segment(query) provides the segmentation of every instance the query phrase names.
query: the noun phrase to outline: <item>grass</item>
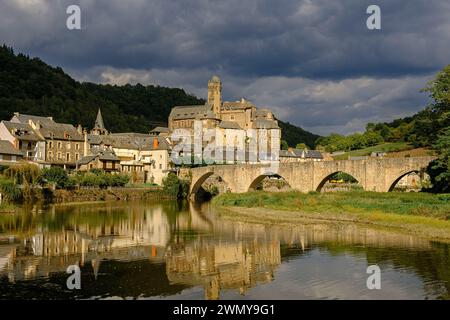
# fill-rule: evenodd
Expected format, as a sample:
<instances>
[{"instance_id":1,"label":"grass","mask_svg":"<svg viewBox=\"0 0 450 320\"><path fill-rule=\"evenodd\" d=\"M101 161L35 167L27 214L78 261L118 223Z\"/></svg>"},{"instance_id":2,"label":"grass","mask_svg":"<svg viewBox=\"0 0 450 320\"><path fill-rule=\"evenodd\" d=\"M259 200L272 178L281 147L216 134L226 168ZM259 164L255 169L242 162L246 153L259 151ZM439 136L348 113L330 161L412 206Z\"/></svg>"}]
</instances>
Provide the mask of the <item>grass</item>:
<instances>
[{"instance_id":1,"label":"grass","mask_svg":"<svg viewBox=\"0 0 450 320\"><path fill-rule=\"evenodd\" d=\"M227 213L231 216L238 217L248 222L262 222L278 224L298 224L305 220L338 221L365 223L408 230L414 233L432 237L450 239L450 194L435 195L424 193L379 193L360 191L325 193L312 192L307 194L294 191L283 193L253 192L242 194L223 194L213 199L213 203L222 207L234 208Z\"/></svg>"},{"instance_id":2,"label":"grass","mask_svg":"<svg viewBox=\"0 0 450 320\"><path fill-rule=\"evenodd\" d=\"M347 160L349 156L355 157L360 156L365 156L369 155L373 152L384 152L389 153L396 152L413 149L413 147L405 142L394 142L392 143L385 143L378 145L357 150L353 150L337 156L333 156L334 160Z\"/></svg>"}]
</instances>

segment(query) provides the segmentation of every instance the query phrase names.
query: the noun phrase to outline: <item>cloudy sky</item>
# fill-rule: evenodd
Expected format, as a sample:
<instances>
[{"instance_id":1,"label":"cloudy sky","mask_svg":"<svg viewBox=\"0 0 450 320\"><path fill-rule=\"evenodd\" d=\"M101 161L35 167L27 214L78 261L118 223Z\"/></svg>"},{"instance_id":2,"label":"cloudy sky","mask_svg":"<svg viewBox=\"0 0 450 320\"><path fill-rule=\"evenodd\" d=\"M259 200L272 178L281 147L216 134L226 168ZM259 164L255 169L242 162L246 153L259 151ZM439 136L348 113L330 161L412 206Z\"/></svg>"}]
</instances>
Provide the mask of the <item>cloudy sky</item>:
<instances>
[{"instance_id":1,"label":"cloudy sky","mask_svg":"<svg viewBox=\"0 0 450 320\"><path fill-rule=\"evenodd\" d=\"M60 66L78 80L113 84L138 83L182 87L190 93L205 97L207 81L213 73L222 77L224 99L235 100L245 97L257 105L272 108L278 117L316 133L327 134L331 132L348 133L362 130L367 122L388 121L398 117L408 116L423 108L428 102L427 94L419 92L437 72L450 62L450 1L444 0L182 0L0 0L0 41L14 47L16 51L39 57L51 65ZM72 4L81 6L81 30L68 30L66 26L66 7ZM377 4L381 9L381 30L368 30L366 26L367 6Z\"/></svg>"}]
</instances>

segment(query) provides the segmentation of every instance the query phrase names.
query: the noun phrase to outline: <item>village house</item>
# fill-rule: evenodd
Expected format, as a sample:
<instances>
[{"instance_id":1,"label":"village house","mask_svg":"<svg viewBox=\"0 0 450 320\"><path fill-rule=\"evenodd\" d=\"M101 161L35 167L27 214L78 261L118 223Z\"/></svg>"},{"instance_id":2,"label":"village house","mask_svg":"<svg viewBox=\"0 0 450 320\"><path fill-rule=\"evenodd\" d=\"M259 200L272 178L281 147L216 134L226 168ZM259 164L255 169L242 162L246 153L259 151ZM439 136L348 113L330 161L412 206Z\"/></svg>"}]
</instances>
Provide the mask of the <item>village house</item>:
<instances>
[{"instance_id":1,"label":"village house","mask_svg":"<svg viewBox=\"0 0 450 320\"><path fill-rule=\"evenodd\" d=\"M118 157L112 151L106 150L101 151L97 151L93 154L84 157L76 163L78 171L85 172L93 169L97 169L112 173L120 172L120 161Z\"/></svg>"},{"instance_id":2,"label":"village house","mask_svg":"<svg viewBox=\"0 0 450 320\"><path fill-rule=\"evenodd\" d=\"M15 148L14 147L9 141L4 140L0 140L0 165L6 165L8 164L15 163L22 160L23 158L23 153Z\"/></svg>"},{"instance_id":3,"label":"village house","mask_svg":"<svg viewBox=\"0 0 450 320\"><path fill-rule=\"evenodd\" d=\"M325 159L324 158L321 152L316 150L299 149L291 148L287 149L289 150L280 150L279 157L281 163L303 162L316 161L322 161Z\"/></svg>"},{"instance_id":4,"label":"village house","mask_svg":"<svg viewBox=\"0 0 450 320\"><path fill-rule=\"evenodd\" d=\"M24 160L33 161L40 163L45 163L45 139L40 134L27 123L19 123L8 121L1 121L0 126L0 140L7 141L19 152L22 154Z\"/></svg>"},{"instance_id":5,"label":"village house","mask_svg":"<svg viewBox=\"0 0 450 320\"><path fill-rule=\"evenodd\" d=\"M54 121L52 117L44 117L15 113L10 122L4 122L6 128L10 128L13 136L19 140L18 150L23 150L26 141L26 158L45 166L60 166L69 169L74 169L78 160L84 155L83 148L84 139L81 131L81 127L76 128L70 124L58 123ZM9 140L6 136L6 139L1 132L1 139ZM33 145L34 140L36 141Z\"/></svg>"},{"instance_id":6,"label":"village house","mask_svg":"<svg viewBox=\"0 0 450 320\"><path fill-rule=\"evenodd\" d=\"M151 183L162 184L163 179L172 168L170 158L171 143L168 137L168 129L163 127L156 127L150 134L136 133L132 132L126 133L111 133L106 129L101 112L99 109L94 127L89 134L85 131L85 144L89 156L99 153L101 151L110 151L116 156L120 163L120 171L131 175L133 183Z\"/></svg>"}]
</instances>

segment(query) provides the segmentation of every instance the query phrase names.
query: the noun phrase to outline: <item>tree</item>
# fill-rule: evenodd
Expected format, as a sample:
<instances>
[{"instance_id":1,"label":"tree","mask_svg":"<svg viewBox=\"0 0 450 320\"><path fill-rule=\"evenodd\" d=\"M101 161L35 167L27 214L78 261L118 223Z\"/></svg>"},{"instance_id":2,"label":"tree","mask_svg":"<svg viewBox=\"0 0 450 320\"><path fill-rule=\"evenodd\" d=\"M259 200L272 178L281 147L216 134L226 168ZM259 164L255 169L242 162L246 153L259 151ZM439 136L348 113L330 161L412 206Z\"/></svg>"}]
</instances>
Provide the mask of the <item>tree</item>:
<instances>
[{"instance_id":1,"label":"tree","mask_svg":"<svg viewBox=\"0 0 450 320\"><path fill-rule=\"evenodd\" d=\"M304 149L309 150L310 148L304 143L299 143L296 145L296 149Z\"/></svg>"},{"instance_id":2,"label":"tree","mask_svg":"<svg viewBox=\"0 0 450 320\"><path fill-rule=\"evenodd\" d=\"M69 178L66 171L63 168L59 167L52 167L50 168L46 168L42 170L42 177L46 182L54 184L61 188L68 187L69 185Z\"/></svg>"},{"instance_id":3,"label":"tree","mask_svg":"<svg viewBox=\"0 0 450 320\"><path fill-rule=\"evenodd\" d=\"M281 140L281 150L287 150L289 149L289 145L288 144L285 140Z\"/></svg>"},{"instance_id":4,"label":"tree","mask_svg":"<svg viewBox=\"0 0 450 320\"><path fill-rule=\"evenodd\" d=\"M433 184L432 191L437 192L450 192L450 127L444 130L439 136L434 147L438 154L438 158L429 165L428 169L428 173L431 179L431 183Z\"/></svg>"}]
</instances>

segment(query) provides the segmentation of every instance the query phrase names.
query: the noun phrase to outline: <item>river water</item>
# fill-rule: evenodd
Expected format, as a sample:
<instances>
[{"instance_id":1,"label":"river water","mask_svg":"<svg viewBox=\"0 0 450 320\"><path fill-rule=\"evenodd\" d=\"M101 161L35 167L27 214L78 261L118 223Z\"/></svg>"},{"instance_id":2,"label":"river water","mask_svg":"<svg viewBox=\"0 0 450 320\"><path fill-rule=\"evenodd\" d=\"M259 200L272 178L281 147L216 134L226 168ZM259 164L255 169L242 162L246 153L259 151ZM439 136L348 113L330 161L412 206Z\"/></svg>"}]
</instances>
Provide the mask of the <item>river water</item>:
<instances>
[{"instance_id":1,"label":"river water","mask_svg":"<svg viewBox=\"0 0 450 320\"><path fill-rule=\"evenodd\" d=\"M0 299L261 299L450 299L450 245L401 233L348 224L307 224L294 227L278 227L234 222L223 219L217 209L209 204L200 206L184 202L160 201L156 202L119 202L53 206L44 209L22 208L15 213L0 215ZM380 289L368 289L367 280L372 274L367 273L367 267L377 265L380 269ZM67 273L68 266L79 266L80 289L69 290L66 282L77 283L72 279L79 274ZM377 283L376 274L368 280L370 284Z\"/></svg>"}]
</instances>

